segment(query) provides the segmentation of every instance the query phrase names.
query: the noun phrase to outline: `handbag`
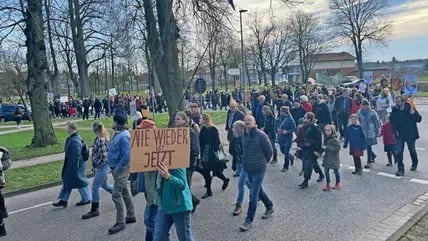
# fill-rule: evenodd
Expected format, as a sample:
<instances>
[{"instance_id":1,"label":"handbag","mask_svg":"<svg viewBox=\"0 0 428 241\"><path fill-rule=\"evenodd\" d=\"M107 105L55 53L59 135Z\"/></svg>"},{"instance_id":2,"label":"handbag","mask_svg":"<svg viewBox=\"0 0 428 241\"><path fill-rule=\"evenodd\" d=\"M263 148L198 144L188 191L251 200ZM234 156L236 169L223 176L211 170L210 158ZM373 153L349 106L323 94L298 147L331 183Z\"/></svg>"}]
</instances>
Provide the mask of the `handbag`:
<instances>
[{"instance_id":1,"label":"handbag","mask_svg":"<svg viewBox=\"0 0 428 241\"><path fill-rule=\"evenodd\" d=\"M215 152L215 155L218 162L226 163L229 162L229 159L223 148L224 147L220 145L220 146L219 150Z\"/></svg>"},{"instance_id":2,"label":"handbag","mask_svg":"<svg viewBox=\"0 0 428 241\"><path fill-rule=\"evenodd\" d=\"M0 147L0 152L1 166L2 164L1 170L4 171L8 169L12 166L12 161L10 157L9 151L5 148L4 147Z\"/></svg>"}]
</instances>

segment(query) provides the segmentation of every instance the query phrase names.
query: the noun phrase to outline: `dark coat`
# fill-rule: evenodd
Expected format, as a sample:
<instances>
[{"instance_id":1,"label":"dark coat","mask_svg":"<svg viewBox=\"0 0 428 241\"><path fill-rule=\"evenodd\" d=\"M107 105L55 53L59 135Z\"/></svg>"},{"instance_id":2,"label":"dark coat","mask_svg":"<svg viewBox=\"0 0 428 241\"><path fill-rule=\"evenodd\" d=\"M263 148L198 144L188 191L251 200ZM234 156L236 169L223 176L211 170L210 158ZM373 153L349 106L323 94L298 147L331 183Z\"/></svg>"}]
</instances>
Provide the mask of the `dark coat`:
<instances>
[{"instance_id":1,"label":"dark coat","mask_svg":"<svg viewBox=\"0 0 428 241\"><path fill-rule=\"evenodd\" d=\"M232 129L233 123L234 123L239 120L243 121L244 119L244 114L240 111L239 110L234 113L232 121L232 125L230 127L229 124L229 118L232 114L233 113L229 110L227 113L226 123L225 130L229 132L228 133L227 137L228 141L231 141L233 138L233 134Z\"/></svg>"},{"instance_id":2,"label":"dark coat","mask_svg":"<svg viewBox=\"0 0 428 241\"><path fill-rule=\"evenodd\" d=\"M264 131L268 136L271 139L276 139L276 120L274 116L272 115L265 117L265 121L263 127L264 125Z\"/></svg>"},{"instance_id":3,"label":"dark coat","mask_svg":"<svg viewBox=\"0 0 428 241\"><path fill-rule=\"evenodd\" d=\"M334 104L334 109L338 115L339 114L345 113L349 114L351 113L352 99L348 96L349 97L345 97L342 95L338 97L337 97ZM345 106L344 104L345 102Z\"/></svg>"},{"instance_id":4,"label":"dark coat","mask_svg":"<svg viewBox=\"0 0 428 241\"><path fill-rule=\"evenodd\" d=\"M284 134L278 133L278 144L280 145L284 145L289 142L292 142L293 136L293 132L297 131L296 130L296 125L291 115L290 115L283 117L281 115L279 120L282 122L278 122L278 129L280 130L284 130L288 133Z\"/></svg>"},{"instance_id":5,"label":"dark coat","mask_svg":"<svg viewBox=\"0 0 428 241\"><path fill-rule=\"evenodd\" d=\"M352 150L362 150L366 149L366 142L365 144L366 139L362 128L360 125L354 125L352 124L347 127L345 131L345 135L344 146L347 146L349 142L350 148Z\"/></svg>"},{"instance_id":6,"label":"dark coat","mask_svg":"<svg viewBox=\"0 0 428 241\"><path fill-rule=\"evenodd\" d=\"M316 159L315 153L313 152L317 152L321 153L322 151L322 133L320 129L317 125L313 124L305 124L303 128L304 128L304 141L303 152L307 154L305 155L311 156Z\"/></svg>"},{"instance_id":7,"label":"dark coat","mask_svg":"<svg viewBox=\"0 0 428 241\"><path fill-rule=\"evenodd\" d=\"M331 124L331 115L328 107L326 103L324 102L319 102L313 106L313 112L315 115L318 122L318 124L323 124L328 125L326 124Z\"/></svg>"},{"instance_id":8,"label":"dark coat","mask_svg":"<svg viewBox=\"0 0 428 241\"><path fill-rule=\"evenodd\" d=\"M411 140L415 140L419 138L418 128L417 127L417 123L420 123L422 120L422 116L415 110L415 114L411 114L410 111L411 107L409 103L405 103L403 110L396 106L392 109L391 117L390 115L390 120L394 134L396 135L397 139L401 139L406 141Z\"/></svg>"},{"instance_id":9,"label":"dark coat","mask_svg":"<svg viewBox=\"0 0 428 241\"><path fill-rule=\"evenodd\" d=\"M340 144L339 140L335 137L331 136L332 137L327 137L324 141L324 152L323 161L322 165L326 168L335 169L339 169L340 167L340 160L339 156L340 148Z\"/></svg>"},{"instance_id":10,"label":"dark coat","mask_svg":"<svg viewBox=\"0 0 428 241\"><path fill-rule=\"evenodd\" d=\"M86 176L85 167L85 163L82 158L81 152L82 148L82 140L80 136L76 133L74 133L67 138L65 145L65 156L64 163L62 171L62 175L63 185L65 189L82 188L88 186L88 180Z\"/></svg>"},{"instance_id":11,"label":"dark coat","mask_svg":"<svg viewBox=\"0 0 428 241\"><path fill-rule=\"evenodd\" d=\"M251 174L256 173L265 173L267 164L271 159L273 154L272 146L268 136L262 131L256 128L251 128L248 132L244 134L243 141L243 167L246 172Z\"/></svg>"},{"instance_id":12,"label":"dark coat","mask_svg":"<svg viewBox=\"0 0 428 241\"><path fill-rule=\"evenodd\" d=\"M298 124L298 120L301 118L303 118L306 113L305 109L302 107L298 108L292 108L291 107L290 112L296 124L297 122Z\"/></svg>"},{"instance_id":13,"label":"dark coat","mask_svg":"<svg viewBox=\"0 0 428 241\"><path fill-rule=\"evenodd\" d=\"M195 130L192 128L190 128L190 166L191 170L196 170L197 166L197 163L200 152L199 137Z\"/></svg>"},{"instance_id":14,"label":"dark coat","mask_svg":"<svg viewBox=\"0 0 428 241\"><path fill-rule=\"evenodd\" d=\"M205 170L206 169L212 170L217 169L222 169L226 168L225 164L220 162L217 159L215 152L219 151L220 142L219 133L216 127L212 126L208 127L203 126L199 135L199 139L201 154L202 164Z\"/></svg>"}]
</instances>

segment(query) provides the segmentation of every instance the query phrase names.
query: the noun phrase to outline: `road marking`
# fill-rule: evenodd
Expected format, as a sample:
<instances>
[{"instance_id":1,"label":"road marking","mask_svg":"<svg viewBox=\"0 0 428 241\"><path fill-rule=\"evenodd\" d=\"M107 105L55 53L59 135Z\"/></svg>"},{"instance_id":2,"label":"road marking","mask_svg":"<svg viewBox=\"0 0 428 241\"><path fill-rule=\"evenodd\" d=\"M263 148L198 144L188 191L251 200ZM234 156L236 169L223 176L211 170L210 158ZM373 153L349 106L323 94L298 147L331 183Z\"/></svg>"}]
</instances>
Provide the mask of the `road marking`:
<instances>
[{"instance_id":1,"label":"road marking","mask_svg":"<svg viewBox=\"0 0 428 241\"><path fill-rule=\"evenodd\" d=\"M403 177L401 176L399 177L395 175L387 173L382 172L378 172L377 175L388 177L398 179L402 179Z\"/></svg>"},{"instance_id":2,"label":"road marking","mask_svg":"<svg viewBox=\"0 0 428 241\"><path fill-rule=\"evenodd\" d=\"M355 170L355 167L354 166L350 166L346 169L351 170ZM368 169L363 168L362 171L365 172L370 172L370 170Z\"/></svg>"},{"instance_id":3,"label":"road marking","mask_svg":"<svg viewBox=\"0 0 428 241\"><path fill-rule=\"evenodd\" d=\"M410 182L418 183L423 184L428 184L428 181L427 180L415 179L410 179Z\"/></svg>"},{"instance_id":4,"label":"road marking","mask_svg":"<svg viewBox=\"0 0 428 241\"><path fill-rule=\"evenodd\" d=\"M10 212L9 211L9 215L17 214L18 213L33 209L45 206L50 205L53 203L51 202L48 202L44 203L33 206L21 209Z\"/></svg>"},{"instance_id":5,"label":"road marking","mask_svg":"<svg viewBox=\"0 0 428 241\"><path fill-rule=\"evenodd\" d=\"M427 149L423 148L414 148L417 150L425 151Z\"/></svg>"}]
</instances>

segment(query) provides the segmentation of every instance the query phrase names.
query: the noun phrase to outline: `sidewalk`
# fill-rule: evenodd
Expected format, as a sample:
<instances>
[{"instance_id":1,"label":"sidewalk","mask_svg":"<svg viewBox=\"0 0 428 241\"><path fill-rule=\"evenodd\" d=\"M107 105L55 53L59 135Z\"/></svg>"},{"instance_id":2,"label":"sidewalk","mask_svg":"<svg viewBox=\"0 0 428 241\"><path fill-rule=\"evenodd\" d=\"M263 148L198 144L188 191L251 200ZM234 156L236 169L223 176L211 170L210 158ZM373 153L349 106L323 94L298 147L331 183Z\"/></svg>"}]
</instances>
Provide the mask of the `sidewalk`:
<instances>
[{"instance_id":1,"label":"sidewalk","mask_svg":"<svg viewBox=\"0 0 428 241\"><path fill-rule=\"evenodd\" d=\"M4 135L14 133L20 132L28 130L32 130L33 129L33 125L24 125L19 129L15 129L11 130L3 131L0 130L0 135ZM53 127L57 127L66 125L70 120L68 121L66 121L53 123ZM5 128L13 128L17 126L15 125L3 125L5 126L0 126L0 129ZM75 122L79 122L84 120L81 119L78 119L74 120L71 121Z\"/></svg>"}]
</instances>

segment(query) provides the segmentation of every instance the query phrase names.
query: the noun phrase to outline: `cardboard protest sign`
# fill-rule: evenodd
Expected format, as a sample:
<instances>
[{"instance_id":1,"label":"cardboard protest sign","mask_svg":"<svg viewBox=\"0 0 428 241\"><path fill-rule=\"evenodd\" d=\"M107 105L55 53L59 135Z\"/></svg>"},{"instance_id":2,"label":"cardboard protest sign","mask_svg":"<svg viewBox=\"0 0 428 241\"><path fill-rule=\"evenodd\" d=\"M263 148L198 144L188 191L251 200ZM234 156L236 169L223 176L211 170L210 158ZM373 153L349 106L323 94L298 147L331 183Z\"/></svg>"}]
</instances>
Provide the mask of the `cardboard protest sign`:
<instances>
[{"instance_id":1,"label":"cardboard protest sign","mask_svg":"<svg viewBox=\"0 0 428 241\"><path fill-rule=\"evenodd\" d=\"M156 169L158 162L164 162L170 169L181 168L185 168L189 167L190 157L190 128L157 128L155 129L140 129L132 130L131 135L131 162L130 164L131 172L144 172L157 170Z\"/></svg>"},{"instance_id":2,"label":"cardboard protest sign","mask_svg":"<svg viewBox=\"0 0 428 241\"><path fill-rule=\"evenodd\" d=\"M60 96L60 102L63 103L69 102L69 97L67 96Z\"/></svg>"},{"instance_id":3,"label":"cardboard protest sign","mask_svg":"<svg viewBox=\"0 0 428 241\"><path fill-rule=\"evenodd\" d=\"M363 76L364 74L364 82L369 85L371 84L372 81L373 83L374 77L374 72L372 71L364 71Z\"/></svg>"}]
</instances>

